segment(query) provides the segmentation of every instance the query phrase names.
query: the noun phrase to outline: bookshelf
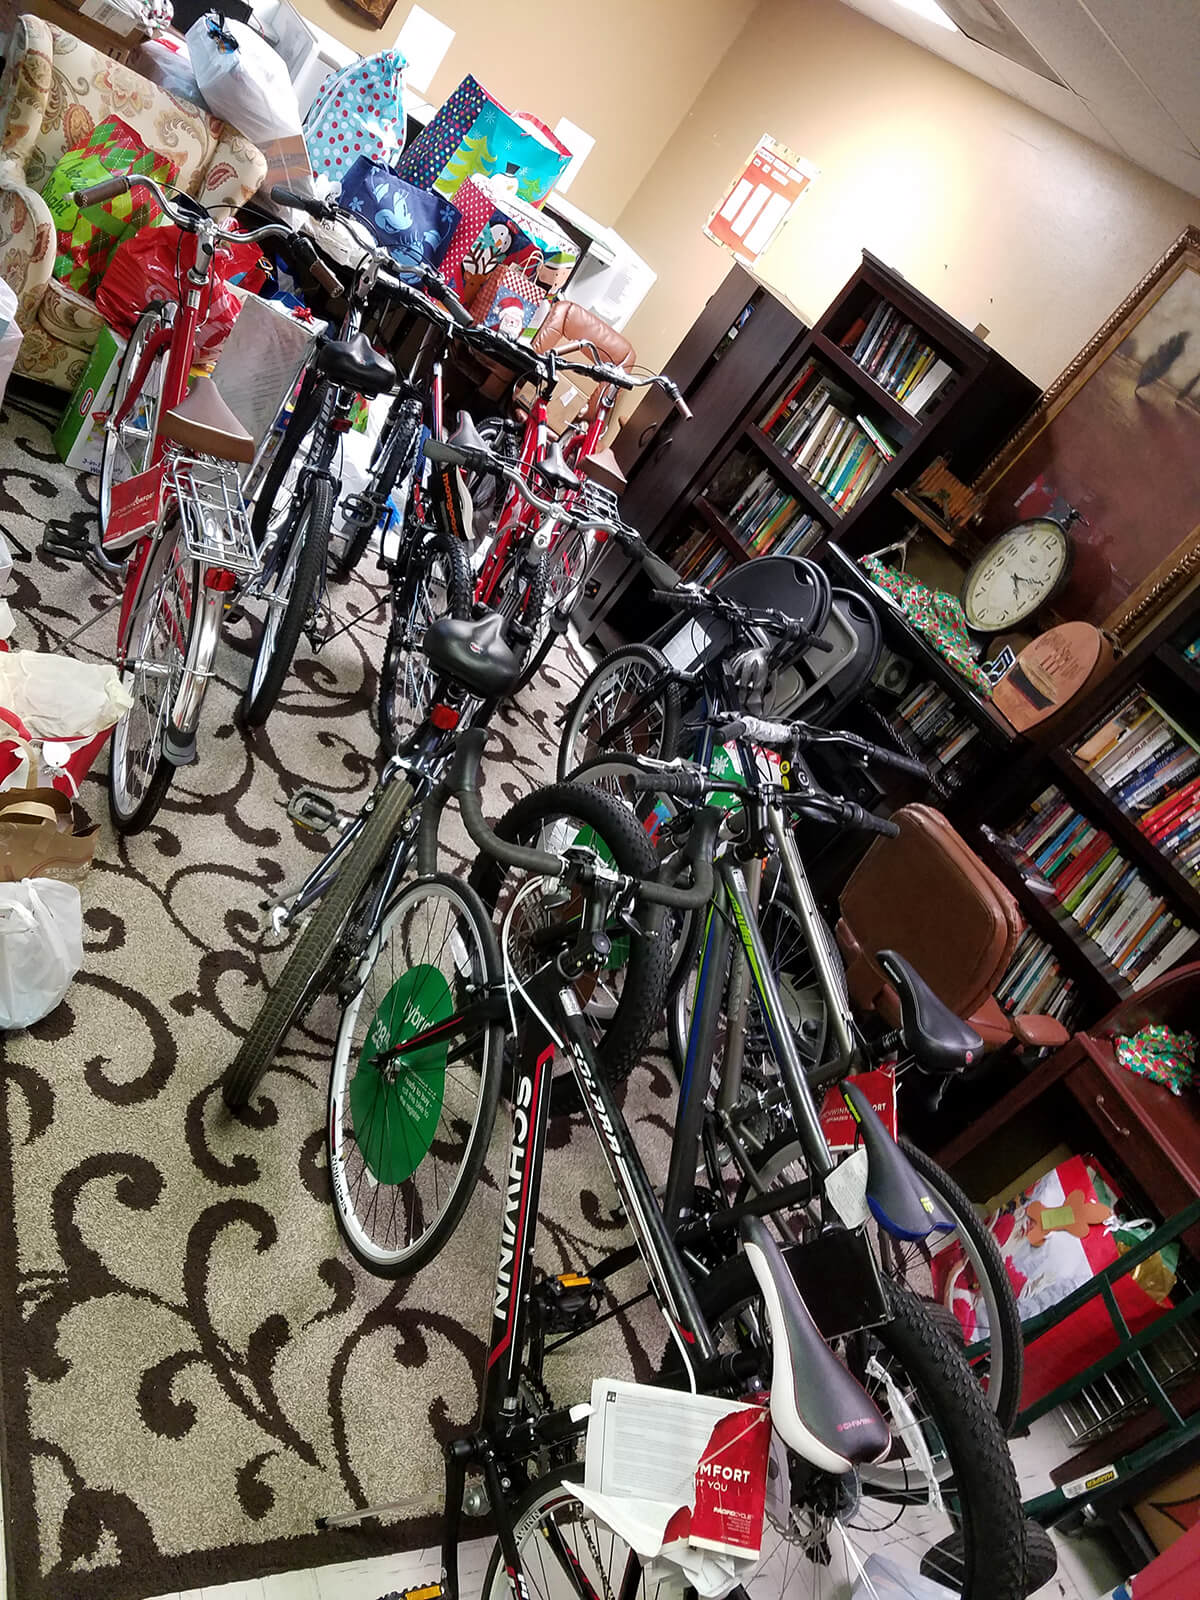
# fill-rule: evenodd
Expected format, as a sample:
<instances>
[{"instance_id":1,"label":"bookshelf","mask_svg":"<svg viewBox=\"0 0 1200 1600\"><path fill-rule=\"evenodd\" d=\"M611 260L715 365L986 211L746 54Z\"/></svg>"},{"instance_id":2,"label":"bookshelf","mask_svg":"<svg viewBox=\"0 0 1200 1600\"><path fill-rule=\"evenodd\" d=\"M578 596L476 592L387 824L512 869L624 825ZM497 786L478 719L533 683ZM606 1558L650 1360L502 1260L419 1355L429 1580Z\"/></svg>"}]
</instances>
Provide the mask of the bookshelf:
<instances>
[{"instance_id":1,"label":"bookshelf","mask_svg":"<svg viewBox=\"0 0 1200 1600\"><path fill-rule=\"evenodd\" d=\"M726 469L780 497L776 511L790 498L812 521L792 555L839 547L856 556L887 541L896 519L891 496L936 456L946 456L961 475L972 475L1019 422L1037 397L1036 386L879 259L864 251L859 267L810 329L785 303L739 267L731 272L665 369L684 389L695 420L683 424L668 416L661 396L652 390L626 422L614 448L628 481L621 512L659 555L671 561L685 548L694 557L702 529L714 540L707 565L720 546L729 566L779 549L796 524L738 526L737 497L726 494ZM649 601L649 587L617 549L606 551L577 613L582 639L604 649L650 634L666 616ZM806 442L782 433L789 416L820 384L846 424L836 452L819 464L815 453L800 461ZM917 407L917 384L935 363L945 370ZM871 352L864 339L876 315L892 320ZM929 351L923 372L913 370L911 356ZM881 451L867 441L871 430L886 444Z\"/></svg>"},{"instance_id":2,"label":"bookshelf","mask_svg":"<svg viewBox=\"0 0 1200 1600\"><path fill-rule=\"evenodd\" d=\"M1200 591L1194 591L1163 616L1087 695L1013 749L1013 758L991 794L975 793L955 820L1018 899L1022 911L1052 947L1057 958L1079 978L1088 1020L1141 989L1164 971L1200 957L1200 685L1200 669L1183 651L1200 633ZM1062 865L1056 874L1045 857L1046 839L1031 857L1019 842L1037 805L1060 807L1062 825L1079 830L1075 842L1062 841L1075 860L1075 878L1067 877L1068 895L1091 875L1093 890L1103 875L1105 857L1112 872L1107 909L1102 897L1090 930L1081 926L1062 902Z\"/></svg>"}]
</instances>

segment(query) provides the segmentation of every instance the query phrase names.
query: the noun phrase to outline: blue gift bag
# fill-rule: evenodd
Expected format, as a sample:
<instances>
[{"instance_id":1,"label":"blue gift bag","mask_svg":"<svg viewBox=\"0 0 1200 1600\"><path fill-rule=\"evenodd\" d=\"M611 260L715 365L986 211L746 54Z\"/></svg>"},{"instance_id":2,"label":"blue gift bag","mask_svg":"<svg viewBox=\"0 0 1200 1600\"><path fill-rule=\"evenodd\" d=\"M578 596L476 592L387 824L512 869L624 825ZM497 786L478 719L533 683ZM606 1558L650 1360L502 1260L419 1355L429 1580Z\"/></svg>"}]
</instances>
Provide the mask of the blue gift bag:
<instances>
[{"instance_id":1,"label":"blue gift bag","mask_svg":"<svg viewBox=\"0 0 1200 1600\"><path fill-rule=\"evenodd\" d=\"M398 261L419 261L437 267L461 219L457 208L439 194L415 188L369 157L359 156L344 177L339 202L364 221Z\"/></svg>"}]
</instances>

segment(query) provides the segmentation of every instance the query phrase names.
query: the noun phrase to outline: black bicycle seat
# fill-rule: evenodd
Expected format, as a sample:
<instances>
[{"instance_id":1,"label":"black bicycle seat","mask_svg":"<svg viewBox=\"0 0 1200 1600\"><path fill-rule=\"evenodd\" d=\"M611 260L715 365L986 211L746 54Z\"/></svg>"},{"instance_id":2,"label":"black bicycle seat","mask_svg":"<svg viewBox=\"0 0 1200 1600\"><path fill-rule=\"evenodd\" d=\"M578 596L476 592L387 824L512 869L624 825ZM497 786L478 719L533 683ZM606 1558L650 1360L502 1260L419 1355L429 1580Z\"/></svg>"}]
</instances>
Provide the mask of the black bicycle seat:
<instances>
[{"instance_id":1,"label":"black bicycle seat","mask_svg":"<svg viewBox=\"0 0 1200 1600\"><path fill-rule=\"evenodd\" d=\"M558 442L554 441L549 446L541 462L536 464L536 470L544 482L553 488L568 491L580 488L581 480L566 462Z\"/></svg>"},{"instance_id":2,"label":"black bicycle seat","mask_svg":"<svg viewBox=\"0 0 1200 1600\"><path fill-rule=\"evenodd\" d=\"M433 667L457 681L472 693L484 698L503 696L514 689L520 675L522 663L502 637L504 620L498 612L489 612L477 619L438 618L425 632L422 649Z\"/></svg>"},{"instance_id":3,"label":"black bicycle seat","mask_svg":"<svg viewBox=\"0 0 1200 1600\"><path fill-rule=\"evenodd\" d=\"M945 1075L961 1072L981 1058L984 1043L977 1033L942 1002L910 963L893 951L884 949L876 954L879 964L898 992L901 1011L901 1030L905 1044L921 1068L930 1074Z\"/></svg>"},{"instance_id":4,"label":"black bicycle seat","mask_svg":"<svg viewBox=\"0 0 1200 1600\"><path fill-rule=\"evenodd\" d=\"M397 381L396 369L389 359L375 351L365 334L357 332L348 340L328 339L322 342L317 359L318 371L333 382L367 395L382 394L391 389Z\"/></svg>"}]
</instances>

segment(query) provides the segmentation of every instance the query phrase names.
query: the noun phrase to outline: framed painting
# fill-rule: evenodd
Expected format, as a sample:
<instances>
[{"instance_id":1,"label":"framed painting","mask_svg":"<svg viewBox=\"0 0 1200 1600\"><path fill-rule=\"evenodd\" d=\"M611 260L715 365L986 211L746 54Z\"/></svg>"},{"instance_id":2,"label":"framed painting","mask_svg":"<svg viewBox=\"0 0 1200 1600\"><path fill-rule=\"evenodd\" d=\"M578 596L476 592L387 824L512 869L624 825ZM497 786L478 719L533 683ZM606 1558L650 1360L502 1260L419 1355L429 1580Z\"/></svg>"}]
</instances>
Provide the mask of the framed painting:
<instances>
[{"instance_id":1,"label":"framed painting","mask_svg":"<svg viewBox=\"0 0 1200 1600\"><path fill-rule=\"evenodd\" d=\"M984 500L975 527L989 541L1014 523L1043 515L1063 520L1073 507L1082 517L1070 529L1073 557L1068 580L1053 602L1059 617L1093 622L1125 642L1141 631L1200 568L1200 229L1188 228L1043 395L1031 416L972 485Z\"/></svg>"},{"instance_id":2,"label":"framed painting","mask_svg":"<svg viewBox=\"0 0 1200 1600\"><path fill-rule=\"evenodd\" d=\"M397 3L397 0L341 0L343 4L356 16L379 27L386 23Z\"/></svg>"}]
</instances>

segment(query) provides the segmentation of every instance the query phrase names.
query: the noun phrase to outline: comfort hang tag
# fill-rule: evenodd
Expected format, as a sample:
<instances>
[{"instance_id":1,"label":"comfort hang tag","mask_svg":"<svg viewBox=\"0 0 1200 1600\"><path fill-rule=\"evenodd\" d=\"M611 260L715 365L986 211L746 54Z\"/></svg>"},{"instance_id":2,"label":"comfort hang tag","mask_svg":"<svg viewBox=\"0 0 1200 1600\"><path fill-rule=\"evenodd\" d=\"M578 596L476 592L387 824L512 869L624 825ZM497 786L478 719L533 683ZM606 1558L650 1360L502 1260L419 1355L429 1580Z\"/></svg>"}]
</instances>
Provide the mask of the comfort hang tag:
<instances>
[{"instance_id":1,"label":"comfort hang tag","mask_svg":"<svg viewBox=\"0 0 1200 1600\"><path fill-rule=\"evenodd\" d=\"M867 1190L869 1171L869 1160L866 1148L861 1146L829 1174L825 1182L825 1193L841 1221L849 1229L856 1229L867 1221L870 1215L867 1200Z\"/></svg>"}]
</instances>

